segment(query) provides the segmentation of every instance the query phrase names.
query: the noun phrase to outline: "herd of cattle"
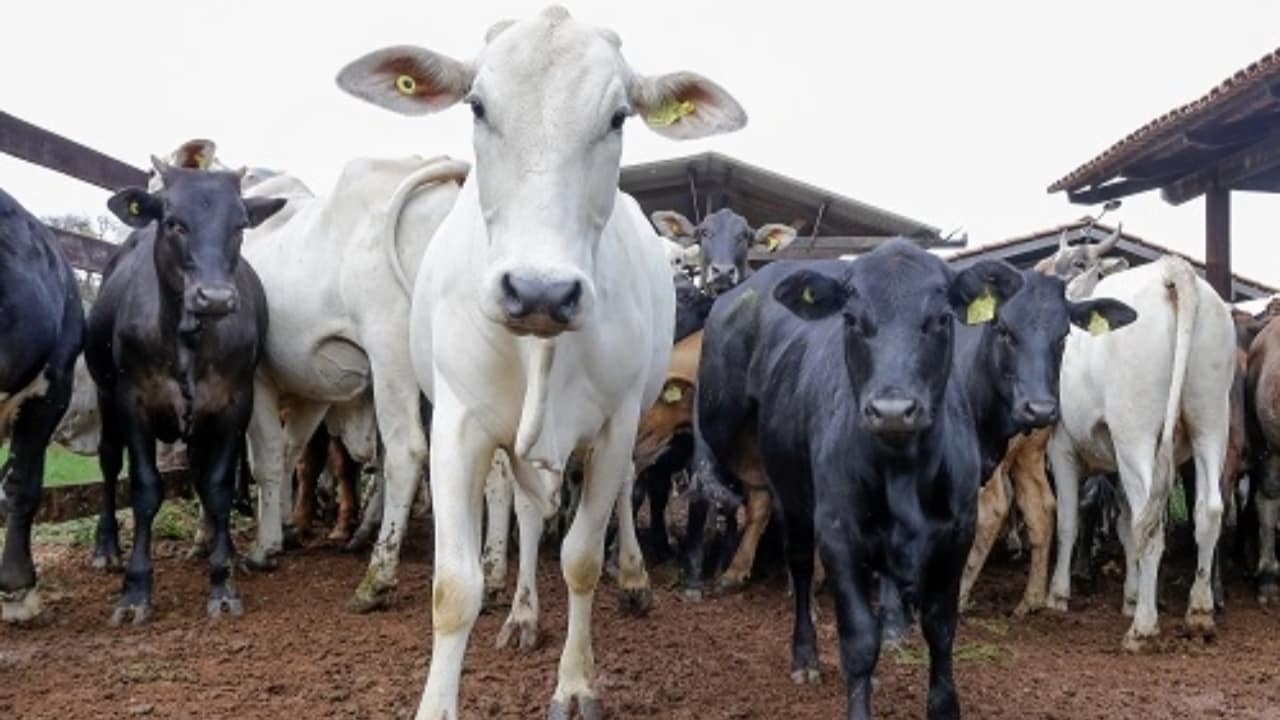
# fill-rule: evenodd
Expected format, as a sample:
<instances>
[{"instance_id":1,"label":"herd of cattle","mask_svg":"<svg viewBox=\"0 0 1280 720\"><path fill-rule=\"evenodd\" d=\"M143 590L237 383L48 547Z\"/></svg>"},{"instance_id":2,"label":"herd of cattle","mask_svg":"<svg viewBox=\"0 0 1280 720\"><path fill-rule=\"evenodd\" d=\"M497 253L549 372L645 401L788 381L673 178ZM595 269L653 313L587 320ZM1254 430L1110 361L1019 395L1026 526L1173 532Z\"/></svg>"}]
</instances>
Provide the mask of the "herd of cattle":
<instances>
[{"instance_id":1,"label":"herd of cattle","mask_svg":"<svg viewBox=\"0 0 1280 720\"><path fill-rule=\"evenodd\" d=\"M881 647L919 624L930 653L928 717L959 717L951 656L958 615L1016 500L1030 545L1031 571L1019 612L1067 608L1083 480L1118 473L1119 536L1126 554L1123 610L1134 618L1123 644L1134 651L1157 633L1157 583L1170 496L1188 479L1198 555L1185 621L1192 633L1211 635L1221 600L1217 551L1225 504L1255 509L1259 556L1251 563L1262 599L1280 595L1275 533L1280 514L1280 358L1280 324L1233 312L1180 257L1133 268L1105 256L1120 232L1099 245L1067 245L1032 271L984 260L960 272L907 239L892 239L856 261L775 262L752 274L747 251L785 248L796 236L789 225L754 227L727 208L694 222L672 211L645 218L634 200L617 190L623 126L632 114L667 138L698 138L742 128L747 115L721 86L690 72L644 77L625 64L614 32L577 23L555 6L528 20L496 24L471 63L412 46L388 47L351 62L336 78L347 93L396 112L422 115L465 102L474 116L474 167L448 157L352 160L327 196L282 172L226 170L207 141L191 141L155 165L149 187L120 190L107 205L132 231L105 268L100 293L85 319L76 279L52 234L8 195L0 193L0 439L11 443L0 492L7 523L0 586L3 620L28 621L41 611L29 539L50 438L98 455L106 488L93 562L102 569L122 566L113 490L127 451L135 536L113 622L146 622L152 611L151 523L163 498L156 443L185 445L206 521L200 538L210 561L209 615L241 614L228 516L249 472L259 488L253 566L271 568L290 530L311 522L312 485L327 452L335 456L341 496L337 540L353 536L358 508L353 478L361 464L378 468L377 542L351 605L363 612L389 603L408 517L428 463L434 546L432 657L418 718L456 718L465 644L487 594L503 590L512 507L519 527L519 581L498 643L528 647L538 642L537 549L545 524L572 490L573 517L560 547L569 621L549 718L603 716L594 689L590 615L611 519L616 518L618 581L625 609L642 613L652 601L634 513L649 498L653 557L673 556L664 519L675 476L688 473L689 520L681 548L688 595L703 593L705 530L727 526L737 547L716 583L725 590L747 582L766 523L777 513L795 602L791 676L799 684L819 679L812 590L818 560L834 593L849 718L869 718L872 675ZM91 426L97 441L86 446L68 424ZM1058 556L1050 583L1048 558L1056 521Z\"/></svg>"}]
</instances>

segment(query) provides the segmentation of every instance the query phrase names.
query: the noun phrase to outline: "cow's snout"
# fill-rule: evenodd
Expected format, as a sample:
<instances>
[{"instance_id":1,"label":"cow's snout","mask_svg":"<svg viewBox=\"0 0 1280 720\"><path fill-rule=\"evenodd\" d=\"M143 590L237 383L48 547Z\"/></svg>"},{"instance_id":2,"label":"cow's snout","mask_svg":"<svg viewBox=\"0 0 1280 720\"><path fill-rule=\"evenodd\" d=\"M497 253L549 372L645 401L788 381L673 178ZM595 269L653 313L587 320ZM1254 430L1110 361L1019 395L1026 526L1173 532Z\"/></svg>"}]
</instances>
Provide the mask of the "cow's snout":
<instances>
[{"instance_id":1,"label":"cow's snout","mask_svg":"<svg viewBox=\"0 0 1280 720\"><path fill-rule=\"evenodd\" d=\"M556 281L522 277L511 273L505 273L501 280L501 305L509 325L517 329L527 328L537 334L554 334L567 328L580 313L583 287L579 280Z\"/></svg>"},{"instance_id":2,"label":"cow's snout","mask_svg":"<svg viewBox=\"0 0 1280 720\"><path fill-rule=\"evenodd\" d=\"M926 413L917 399L896 393L879 395L868 400L863 406L863 421L868 430L877 433L912 433L925 429L929 423Z\"/></svg>"},{"instance_id":3,"label":"cow's snout","mask_svg":"<svg viewBox=\"0 0 1280 720\"><path fill-rule=\"evenodd\" d=\"M192 295L191 311L200 315L226 315L235 311L238 304L238 294L236 288L231 285L207 285L203 284L196 286Z\"/></svg>"},{"instance_id":4,"label":"cow's snout","mask_svg":"<svg viewBox=\"0 0 1280 720\"><path fill-rule=\"evenodd\" d=\"M1033 427L1044 427L1056 423L1059 415L1059 405L1055 400L1026 400L1017 409L1018 419L1024 423Z\"/></svg>"},{"instance_id":5,"label":"cow's snout","mask_svg":"<svg viewBox=\"0 0 1280 720\"><path fill-rule=\"evenodd\" d=\"M741 279L738 268L731 264L715 263L707 265L704 285L709 292L716 293L726 291L736 286Z\"/></svg>"}]
</instances>

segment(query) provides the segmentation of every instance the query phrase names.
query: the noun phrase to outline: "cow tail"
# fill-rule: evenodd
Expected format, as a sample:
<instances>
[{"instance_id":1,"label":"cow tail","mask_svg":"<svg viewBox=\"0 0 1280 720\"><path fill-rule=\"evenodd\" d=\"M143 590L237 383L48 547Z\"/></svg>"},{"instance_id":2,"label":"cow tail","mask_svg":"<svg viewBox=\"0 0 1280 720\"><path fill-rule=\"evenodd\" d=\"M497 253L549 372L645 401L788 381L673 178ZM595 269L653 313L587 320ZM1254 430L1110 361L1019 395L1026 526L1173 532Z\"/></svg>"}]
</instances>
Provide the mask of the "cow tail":
<instances>
[{"instance_id":1,"label":"cow tail","mask_svg":"<svg viewBox=\"0 0 1280 720\"><path fill-rule=\"evenodd\" d=\"M1165 257L1164 283L1175 315L1175 332L1172 374L1161 433L1156 452L1156 462L1152 488L1135 535L1140 550L1145 548L1159 530L1169 495L1173 488L1175 473L1175 430L1180 414L1183 391L1199 302L1196 276L1188 264L1179 258Z\"/></svg>"},{"instance_id":2,"label":"cow tail","mask_svg":"<svg viewBox=\"0 0 1280 720\"><path fill-rule=\"evenodd\" d=\"M418 188L430 184L452 181L463 182L469 171L470 165L464 161L456 160L445 157L438 157L427 161L425 165L408 175L396 188L386 206L385 223L385 238L384 249L387 254L387 260L392 270L397 282L407 295L412 296L412 286L403 267L396 241L396 233L400 216L410 194Z\"/></svg>"}]
</instances>

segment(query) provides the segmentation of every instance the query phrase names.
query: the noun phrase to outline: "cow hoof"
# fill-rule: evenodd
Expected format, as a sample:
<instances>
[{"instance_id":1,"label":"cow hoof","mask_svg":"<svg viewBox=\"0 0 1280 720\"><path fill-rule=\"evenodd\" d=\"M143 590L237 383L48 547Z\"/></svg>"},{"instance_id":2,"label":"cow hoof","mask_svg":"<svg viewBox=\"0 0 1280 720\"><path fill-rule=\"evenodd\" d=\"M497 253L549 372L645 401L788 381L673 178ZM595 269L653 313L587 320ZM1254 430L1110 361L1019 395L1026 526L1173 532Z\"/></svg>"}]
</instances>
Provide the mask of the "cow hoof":
<instances>
[{"instance_id":1,"label":"cow hoof","mask_svg":"<svg viewBox=\"0 0 1280 720\"><path fill-rule=\"evenodd\" d=\"M619 604L620 610L623 614L638 617L646 615L651 608L653 600L652 590L648 586L619 590Z\"/></svg>"},{"instance_id":2,"label":"cow hoof","mask_svg":"<svg viewBox=\"0 0 1280 720\"><path fill-rule=\"evenodd\" d=\"M371 540L373 536L373 531L362 528L356 531L351 537L349 541L344 545L343 549L348 552L358 552L368 548L371 544Z\"/></svg>"},{"instance_id":3,"label":"cow hoof","mask_svg":"<svg viewBox=\"0 0 1280 720\"><path fill-rule=\"evenodd\" d=\"M739 592L745 588L746 584L746 578L733 575L726 574L721 576L717 583L717 593L727 595Z\"/></svg>"},{"instance_id":4,"label":"cow hoof","mask_svg":"<svg viewBox=\"0 0 1280 720\"><path fill-rule=\"evenodd\" d=\"M348 529L340 527L334 527L326 538L328 541L346 545L352 538L352 532Z\"/></svg>"},{"instance_id":5,"label":"cow hoof","mask_svg":"<svg viewBox=\"0 0 1280 720\"><path fill-rule=\"evenodd\" d=\"M1276 604L1280 599L1280 584L1274 578L1261 580L1258 587L1258 603L1264 606Z\"/></svg>"},{"instance_id":6,"label":"cow hoof","mask_svg":"<svg viewBox=\"0 0 1280 720\"><path fill-rule=\"evenodd\" d=\"M819 684L821 680L820 671L816 668L803 668L791 672L790 676L793 683L797 685L814 685Z\"/></svg>"},{"instance_id":7,"label":"cow hoof","mask_svg":"<svg viewBox=\"0 0 1280 720\"><path fill-rule=\"evenodd\" d=\"M21 624L31 622L39 616L43 608L39 593L35 587L10 593L5 593L0 601L0 622L14 624Z\"/></svg>"},{"instance_id":8,"label":"cow hoof","mask_svg":"<svg viewBox=\"0 0 1280 720\"><path fill-rule=\"evenodd\" d=\"M539 643L539 633L536 619L522 619L508 618L504 623L497 636L495 645L499 649L517 649L523 652L530 652L536 649Z\"/></svg>"},{"instance_id":9,"label":"cow hoof","mask_svg":"<svg viewBox=\"0 0 1280 720\"><path fill-rule=\"evenodd\" d=\"M1013 612L1014 616L1019 618L1038 613L1046 608L1046 600L1042 598L1034 599L1030 599L1024 598L1015 608Z\"/></svg>"},{"instance_id":10,"label":"cow hoof","mask_svg":"<svg viewBox=\"0 0 1280 720\"><path fill-rule=\"evenodd\" d=\"M239 618L244 614L243 600L233 588L222 588L212 592L207 603L207 610L209 618L217 620L225 616Z\"/></svg>"},{"instance_id":11,"label":"cow hoof","mask_svg":"<svg viewBox=\"0 0 1280 720\"><path fill-rule=\"evenodd\" d=\"M681 589L679 596L682 600L689 602L701 602L704 598L704 592L702 588L698 587L686 587Z\"/></svg>"},{"instance_id":12,"label":"cow hoof","mask_svg":"<svg viewBox=\"0 0 1280 720\"><path fill-rule=\"evenodd\" d=\"M958 609L960 613L967 613L973 610L976 604L970 597L964 596L959 599L958 604Z\"/></svg>"},{"instance_id":13,"label":"cow hoof","mask_svg":"<svg viewBox=\"0 0 1280 720\"><path fill-rule=\"evenodd\" d=\"M501 596L504 588L500 587L486 587L483 593L481 609L481 614L487 614L501 607Z\"/></svg>"},{"instance_id":14,"label":"cow hoof","mask_svg":"<svg viewBox=\"0 0 1280 720\"><path fill-rule=\"evenodd\" d=\"M119 626L128 621L137 626L147 624L151 619L153 612L152 605L148 602L144 601L136 604L122 604L116 607L111 616L110 623L114 626Z\"/></svg>"},{"instance_id":15,"label":"cow hoof","mask_svg":"<svg viewBox=\"0 0 1280 720\"><path fill-rule=\"evenodd\" d=\"M1048 597L1045 602L1044 607L1051 611L1064 613L1068 612L1069 598L1067 597L1054 594Z\"/></svg>"},{"instance_id":16,"label":"cow hoof","mask_svg":"<svg viewBox=\"0 0 1280 720\"><path fill-rule=\"evenodd\" d=\"M1216 625L1212 611L1202 610L1189 610L1185 619L1186 630L1190 636L1208 640L1212 640L1216 635Z\"/></svg>"},{"instance_id":17,"label":"cow hoof","mask_svg":"<svg viewBox=\"0 0 1280 720\"><path fill-rule=\"evenodd\" d=\"M105 554L95 554L92 560L91 565L95 571L104 572L117 572L123 569L124 565L120 554L115 554L107 553Z\"/></svg>"},{"instance_id":18,"label":"cow hoof","mask_svg":"<svg viewBox=\"0 0 1280 720\"><path fill-rule=\"evenodd\" d=\"M278 561L277 559L278 551L272 551L256 548L251 552L243 557L243 562L247 568L254 571L267 572L274 571L278 566Z\"/></svg>"},{"instance_id":19,"label":"cow hoof","mask_svg":"<svg viewBox=\"0 0 1280 720\"><path fill-rule=\"evenodd\" d=\"M1136 612L1136 607L1137 603L1136 598L1125 598L1122 608L1122 615L1127 618L1133 618Z\"/></svg>"},{"instance_id":20,"label":"cow hoof","mask_svg":"<svg viewBox=\"0 0 1280 720\"><path fill-rule=\"evenodd\" d=\"M893 623L884 623L882 626L881 647L886 650L896 650L908 643L911 638L912 630L910 626Z\"/></svg>"},{"instance_id":21,"label":"cow hoof","mask_svg":"<svg viewBox=\"0 0 1280 720\"><path fill-rule=\"evenodd\" d=\"M367 575L358 587L348 605L350 610L358 614L364 614L390 607L392 591L395 585L385 585L371 575Z\"/></svg>"},{"instance_id":22,"label":"cow hoof","mask_svg":"<svg viewBox=\"0 0 1280 720\"><path fill-rule=\"evenodd\" d=\"M575 699L580 720L603 720L604 716L603 707L599 700L591 696L579 695L566 700L553 700L548 709L547 720L569 720L574 716L572 711Z\"/></svg>"},{"instance_id":23,"label":"cow hoof","mask_svg":"<svg viewBox=\"0 0 1280 720\"><path fill-rule=\"evenodd\" d=\"M1131 628L1125 635L1122 644L1123 649L1128 652L1136 654L1146 652L1152 648L1154 639L1158 636L1158 631L1147 633L1141 633Z\"/></svg>"},{"instance_id":24,"label":"cow hoof","mask_svg":"<svg viewBox=\"0 0 1280 720\"><path fill-rule=\"evenodd\" d=\"M207 559L210 554L210 548L208 544L204 543L194 543L188 550L185 557L189 561L195 561Z\"/></svg>"},{"instance_id":25,"label":"cow hoof","mask_svg":"<svg viewBox=\"0 0 1280 720\"><path fill-rule=\"evenodd\" d=\"M302 548L305 535L303 530L291 525L286 525L283 529L283 545L286 550L294 550Z\"/></svg>"}]
</instances>

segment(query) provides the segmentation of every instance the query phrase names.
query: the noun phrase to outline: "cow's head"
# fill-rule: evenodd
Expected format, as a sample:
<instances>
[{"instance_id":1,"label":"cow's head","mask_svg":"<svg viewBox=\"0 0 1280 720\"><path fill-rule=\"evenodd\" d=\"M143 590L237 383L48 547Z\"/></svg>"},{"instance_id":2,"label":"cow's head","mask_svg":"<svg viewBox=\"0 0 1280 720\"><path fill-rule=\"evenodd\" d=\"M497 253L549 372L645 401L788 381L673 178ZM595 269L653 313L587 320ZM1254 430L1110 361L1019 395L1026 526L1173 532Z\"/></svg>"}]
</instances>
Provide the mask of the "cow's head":
<instances>
[{"instance_id":1,"label":"cow's head","mask_svg":"<svg viewBox=\"0 0 1280 720\"><path fill-rule=\"evenodd\" d=\"M727 208L723 208L707 216L696 227L681 213L673 211L657 211L652 214L652 221L660 234L686 247L700 249L702 287L713 296L732 288L747 276L749 269L747 262L749 249L756 248L771 252L786 248L796 237L795 228L773 222L753 230L742 216Z\"/></svg>"},{"instance_id":2,"label":"cow's head","mask_svg":"<svg viewBox=\"0 0 1280 720\"><path fill-rule=\"evenodd\" d=\"M629 116L639 115L654 132L677 139L697 138L738 129L747 122L739 103L714 82L689 72L646 77L633 72L620 53L620 40L613 32L575 22L563 8L553 7L520 22L501 22L488 32L485 47L472 63L463 63L431 50L402 46L377 50L347 65L336 79L341 88L362 99L403 114L426 114L465 102L475 117L473 174L488 235L488 262L481 281L480 302L484 315L516 332L550 336L580 327L592 313L596 295L594 258L603 229L613 213L619 178L623 129Z\"/></svg>"},{"instance_id":3,"label":"cow's head","mask_svg":"<svg viewBox=\"0 0 1280 720\"><path fill-rule=\"evenodd\" d=\"M1106 298L1076 302L1067 299L1063 280L1033 271L1021 272L1020 287L1003 301L992 305L989 319L981 342L989 348L987 368L975 368L1005 405L1015 426L1022 430L1051 425L1057 421L1059 409L1058 380L1063 349L1071 324L1100 335L1132 323L1138 317L1131 308L1120 301ZM1009 282L1009 274L1018 272L1001 261L990 261L984 271L968 274L965 287L956 288L965 297L981 297L985 289Z\"/></svg>"},{"instance_id":4,"label":"cow's head","mask_svg":"<svg viewBox=\"0 0 1280 720\"><path fill-rule=\"evenodd\" d=\"M1117 225L1116 229L1102 241L1096 244L1084 243L1070 245L1068 241L1068 231L1064 230L1059 237L1059 246L1053 255L1040 263L1036 268L1040 271L1060 278L1066 282L1086 273L1093 273L1101 276L1127 268L1127 262L1122 259L1113 259L1103 257L1114 249L1120 238L1122 225Z\"/></svg>"},{"instance_id":5,"label":"cow's head","mask_svg":"<svg viewBox=\"0 0 1280 720\"><path fill-rule=\"evenodd\" d=\"M814 321L840 314L842 321L846 366L863 428L886 439L901 439L928 429L941 408L952 362L954 316L958 313L963 317L975 298L974 288L988 289L982 300L998 305L1016 292L1022 280L1017 273L992 262L982 262L956 275L944 261L906 240L892 240L850 264L841 278L802 268L783 279L775 288L774 298L801 319ZM986 273L1000 280L992 285L975 282L975 276ZM987 321L975 315L973 323Z\"/></svg>"},{"instance_id":6,"label":"cow's head","mask_svg":"<svg viewBox=\"0 0 1280 720\"><path fill-rule=\"evenodd\" d=\"M121 221L136 229L156 222L155 258L157 274L165 287L182 298L183 310L194 315L221 316L235 311L238 299L234 275L239 258L243 230L258 225L283 207L285 200L273 198L242 198L240 191L241 176L236 173L173 167L153 157L153 165L161 187L153 193L140 188L128 188L112 195L107 206Z\"/></svg>"}]
</instances>

